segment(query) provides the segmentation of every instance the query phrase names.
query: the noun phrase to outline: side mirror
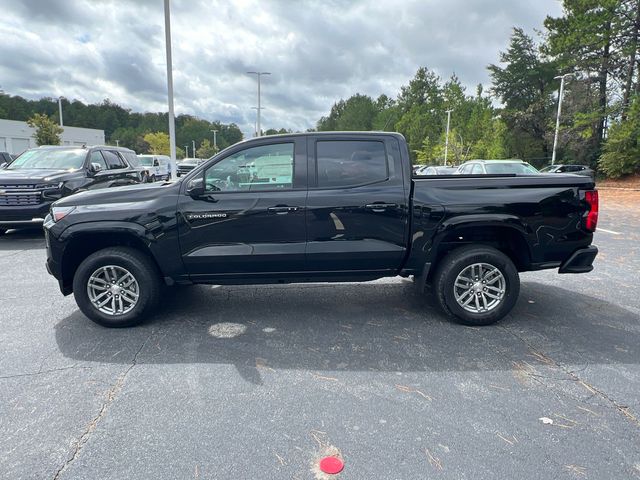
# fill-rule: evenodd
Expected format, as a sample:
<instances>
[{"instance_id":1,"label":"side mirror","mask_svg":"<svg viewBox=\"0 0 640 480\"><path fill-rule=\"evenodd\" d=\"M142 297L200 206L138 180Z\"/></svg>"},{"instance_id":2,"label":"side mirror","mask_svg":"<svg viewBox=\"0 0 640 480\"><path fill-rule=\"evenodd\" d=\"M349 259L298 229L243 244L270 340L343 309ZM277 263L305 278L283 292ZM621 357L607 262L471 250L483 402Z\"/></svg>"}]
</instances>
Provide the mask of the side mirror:
<instances>
[{"instance_id":1,"label":"side mirror","mask_svg":"<svg viewBox=\"0 0 640 480\"><path fill-rule=\"evenodd\" d=\"M188 184L186 189L186 193L190 196L195 198L204 195L205 192L204 181L203 177L197 177L191 180L190 180Z\"/></svg>"},{"instance_id":2,"label":"side mirror","mask_svg":"<svg viewBox=\"0 0 640 480\"><path fill-rule=\"evenodd\" d=\"M153 166L155 167L159 166L159 163L157 159L155 161L154 159Z\"/></svg>"},{"instance_id":3,"label":"side mirror","mask_svg":"<svg viewBox=\"0 0 640 480\"><path fill-rule=\"evenodd\" d=\"M95 174L101 171L102 169L102 167L100 163L91 163L89 169L90 173Z\"/></svg>"}]
</instances>

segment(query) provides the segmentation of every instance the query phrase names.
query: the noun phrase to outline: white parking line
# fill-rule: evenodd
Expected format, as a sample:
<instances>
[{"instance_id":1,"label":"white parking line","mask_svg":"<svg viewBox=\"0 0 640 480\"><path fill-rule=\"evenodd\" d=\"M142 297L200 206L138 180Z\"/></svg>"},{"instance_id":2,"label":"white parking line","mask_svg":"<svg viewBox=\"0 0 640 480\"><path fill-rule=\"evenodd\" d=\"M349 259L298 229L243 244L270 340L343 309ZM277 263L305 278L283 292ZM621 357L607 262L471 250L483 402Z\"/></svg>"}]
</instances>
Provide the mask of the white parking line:
<instances>
[{"instance_id":1,"label":"white parking line","mask_svg":"<svg viewBox=\"0 0 640 480\"><path fill-rule=\"evenodd\" d=\"M596 231L599 231L612 234L615 235L621 235L621 233L619 232L614 231L605 229L603 228L597 227Z\"/></svg>"}]
</instances>

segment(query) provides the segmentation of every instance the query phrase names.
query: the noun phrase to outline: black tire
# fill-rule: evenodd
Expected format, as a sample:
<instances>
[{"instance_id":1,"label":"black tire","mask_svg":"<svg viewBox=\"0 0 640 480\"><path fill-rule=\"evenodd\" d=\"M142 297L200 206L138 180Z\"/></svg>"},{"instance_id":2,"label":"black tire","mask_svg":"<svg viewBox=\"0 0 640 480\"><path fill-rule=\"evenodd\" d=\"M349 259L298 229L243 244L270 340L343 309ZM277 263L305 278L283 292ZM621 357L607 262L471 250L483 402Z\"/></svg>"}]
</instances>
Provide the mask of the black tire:
<instances>
[{"instance_id":1,"label":"black tire","mask_svg":"<svg viewBox=\"0 0 640 480\"><path fill-rule=\"evenodd\" d=\"M150 183L152 183L156 182L156 178L155 175L152 175L150 178Z\"/></svg>"},{"instance_id":2,"label":"black tire","mask_svg":"<svg viewBox=\"0 0 640 480\"><path fill-rule=\"evenodd\" d=\"M449 252L439 265L433 279L433 290L438 303L445 313L459 323L472 326L480 326L493 324L509 313L514 306L518 298L520 287L520 281L518 271L510 258L495 248L479 245L462 247ZM504 280L504 294L499 294L500 298L488 311L473 312L466 309L456 300L456 291L465 292L464 288L456 290L456 279L466 268L476 264L487 264L498 269ZM471 297L459 295L462 303ZM482 279L480 278L475 284L482 289ZM475 304L477 293L470 293ZM476 305L470 305L466 308L473 309ZM480 291L479 298L485 298ZM468 284L471 292L471 284Z\"/></svg>"},{"instance_id":3,"label":"black tire","mask_svg":"<svg viewBox=\"0 0 640 480\"><path fill-rule=\"evenodd\" d=\"M86 258L77 269L73 281L73 289L76 302L81 311L90 319L100 325L114 328L134 326L140 324L159 302L162 289L162 284L158 270L153 261L143 253L135 249L126 247L110 247L96 252ZM91 302L87 289L89 279L99 268L108 265L113 265L128 270L137 282L139 289L137 301L131 310L122 314L110 314L102 312Z\"/></svg>"}]
</instances>

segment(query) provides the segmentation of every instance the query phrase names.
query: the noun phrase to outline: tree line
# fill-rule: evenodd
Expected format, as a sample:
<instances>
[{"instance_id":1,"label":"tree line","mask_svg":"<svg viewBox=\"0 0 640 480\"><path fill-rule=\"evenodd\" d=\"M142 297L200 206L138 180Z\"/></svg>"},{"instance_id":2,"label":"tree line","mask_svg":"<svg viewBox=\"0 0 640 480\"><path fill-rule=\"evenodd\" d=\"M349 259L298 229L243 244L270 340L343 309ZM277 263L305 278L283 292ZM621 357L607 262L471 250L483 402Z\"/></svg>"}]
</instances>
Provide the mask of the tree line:
<instances>
[{"instance_id":1,"label":"tree line","mask_svg":"<svg viewBox=\"0 0 640 480\"><path fill-rule=\"evenodd\" d=\"M447 110L451 111L448 156L448 163L457 164L472 158L520 158L539 167L551 163L560 75L570 73L566 76L557 150L557 163L586 164L614 177L640 171L640 70L639 59L640 0L564 0L562 17L547 17L537 39L518 28L514 28L509 43L499 55L499 63L487 66L491 79L488 91L480 84L473 93L467 92L456 74L445 80L426 67L419 68L413 79L392 98L382 94L376 99L359 93L335 103L328 114L317 122L317 130L375 130L398 131L406 137L415 163L440 164L444 162Z\"/></svg>"},{"instance_id":2,"label":"tree line","mask_svg":"<svg viewBox=\"0 0 640 480\"><path fill-rule=\"evenodd\" d=\"M152 113L137 113L123 107L107 99L98 104L85 104L78 100L69 101L62 99L63 125L101 129L105 131L105 140L108 144L124 146L140 153L152 153L169 154L168 114L164 112ZM183 147L188 146L189 156L194 156L191 151L194 140L203 159L215 154L213 130L217 130L216 139L218 151L242 140L242 132L235 123L226 124L216 121L211 122L189 115L178 115L175 120L176 130L176 140L178 157L183 157L186 153ZM49 98L42 98L38 100L29 100L19 96L0 95L0 118L22 121L35 121L37 125L46 125L46 129L52 129L41 116L43 115L53 123L59 122L59 112L57 99Z\"/></svg>"}]
</instances>

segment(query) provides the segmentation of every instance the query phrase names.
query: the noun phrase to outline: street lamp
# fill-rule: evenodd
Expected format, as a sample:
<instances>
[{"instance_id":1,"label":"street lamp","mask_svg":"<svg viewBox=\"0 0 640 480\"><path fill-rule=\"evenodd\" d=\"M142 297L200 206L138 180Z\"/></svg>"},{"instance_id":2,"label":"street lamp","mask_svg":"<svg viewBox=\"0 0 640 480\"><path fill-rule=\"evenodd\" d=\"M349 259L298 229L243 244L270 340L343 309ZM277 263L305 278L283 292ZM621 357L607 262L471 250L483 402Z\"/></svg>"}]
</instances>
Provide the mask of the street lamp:
<instances>
[{"instance_id":1,"label":"street lamp","mask_svg":"<svg viewBox=\"0 0 640 480\"><path fill-rule=\"evenodd\" d=\"M188 154L188 150L189 146L187 145L185 145L185 158L189 158Z\"/></svg>"},{"instance_id":2,"label":"street lamp","mask_svg":"<svg viewBox=\"0 0 640 480\"><path fill-rule=\"evenodd\" d=\"M196 157L195 151L196 152L195 144L195 140L192 140L192 149L193 157Z\"/></svg>"},{"instance_id":3,"label":"street lamp","mask_svg":"<svg viewBox=\"0 0 640 480\"><path fill-rule=\"evenodd\" d=\"M256 75L258 83L258 96L257 117L257 124L256 129L257 131L256 136L261 136L261 126L260 122L261 110L262 109L261 104L261 75L271 75L271 72L262 72L250 71L246 74Z\"/></svg>"},{"instance_id":4,"label":"street lamp","mask_svg":"<svg viewBox=\"0 0 640 480\"><path fill-rule=\"evenodd\" d=\"M63 95L58 97L59 115L59 121L60 127L63 127L63 123L62 106L62 99L64 99Z\"/></svg>"},{"instance_id":5,"label":"street lamp","mask_svg":"<svg viewBox=\"0 0 640 480\"><path fill-rule=\"evenodd\" d=\"M213 132L214 136L214 150L217 154L217 134L218 130L216 129L212 129L209 131Z\"/></svg>"},{"instance_id":6,"label":"street lamp","mask_svg":"<svg viewBox=\"0 0 640 480\"><path fill-rule=\"evenodd\" d=\"M558 105L556 121L554 140L552 157L551 164L554 165L556 158L556 151L558 139L560 118L561 114L561 107L563 96L564 84L565 78L569 77L574 75L570 73L554 77L554 79L561 79L558 100Z\"/></svg>"},{"instance_id":7,"label":"street lamp","mask_svg":"<svg viewBox=\"0 0 640 480\"><path fill-rule=\"evenodd\" d=\"M169 126L170 148L170 167L172 180L176 180L176 153L175 130L173 91L172 61L171 46L170 19L170 0L164 0L165 32L166 59L167 75L168 99L168 118Z\"/></svg>"},{"instance_id":8,"label":"street lamp","mask_svg":"<svg viewBox=\"0 0 640 480\"><path fill-rule=\"evenodd\" d=\"M450 110L446 110L447 116L446 136L445 141L445 151L444 164L446 167L447 163L448 149L449 139L450 121L452 109L448 109Z\"/></svg>"}]
</instances>

